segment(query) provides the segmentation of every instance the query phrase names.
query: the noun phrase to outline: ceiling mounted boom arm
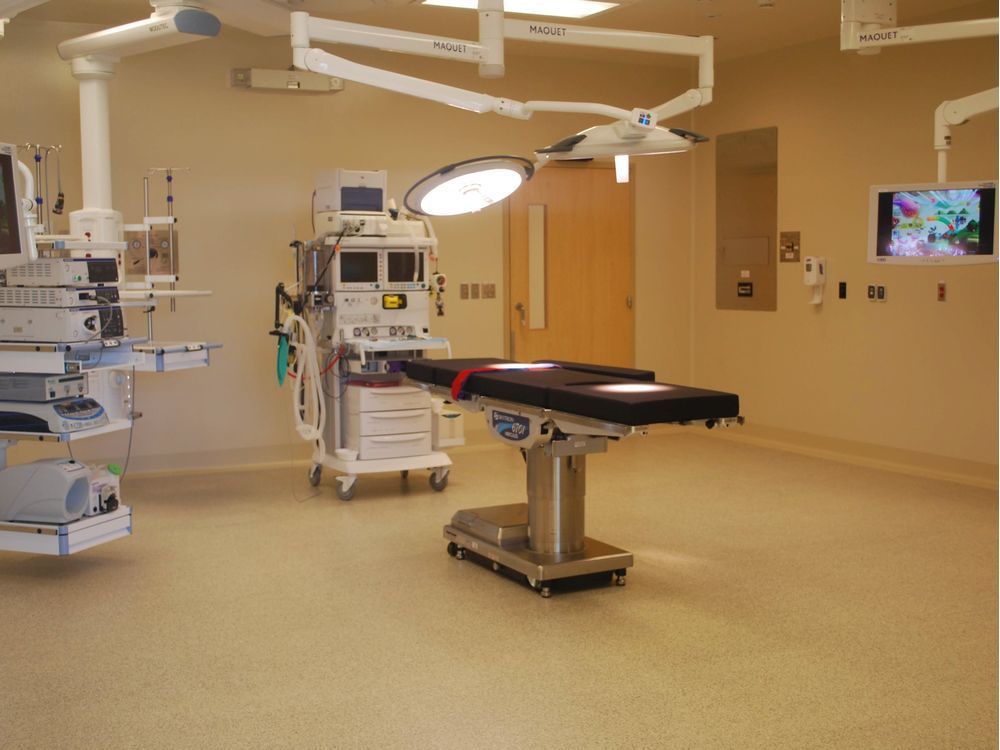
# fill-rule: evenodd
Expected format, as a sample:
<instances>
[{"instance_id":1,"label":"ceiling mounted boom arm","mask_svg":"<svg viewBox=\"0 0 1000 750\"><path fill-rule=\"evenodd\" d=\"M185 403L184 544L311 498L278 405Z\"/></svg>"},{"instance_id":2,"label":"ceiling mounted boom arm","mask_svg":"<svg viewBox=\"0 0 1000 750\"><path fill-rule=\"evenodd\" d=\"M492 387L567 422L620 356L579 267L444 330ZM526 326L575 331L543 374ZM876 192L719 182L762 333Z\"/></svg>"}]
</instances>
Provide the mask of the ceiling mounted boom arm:
<instances>
[{"instance_id":1,"label":"ceiling mounted boom arm","mask_svg":"<svg viewBox=\"0 0 1000 750\"><path fill-rule=\"evenodd\" d=\"M956 100L943 102L935 111L934 146L938 153L938 171L937 178L939 182L945 182L947 178L947 152L951 146L951 126L961 125L978 115L997 110L1000 105L1000 89L994 88Z\"/></svg>"},{"instance_id":2,"label":"ceiling mounted boom arm","mask_svg":"<svg viewBox=\"0 0 1000 750\"><path fill-rule=\"evenodd\" d=\"M118 62L122 57L158 50L216 36L222 26L217 17L195 6L194 0L178 0L171 2L152 0L153 11L149 18L106 29L62 42L57 47L60 57L70 62L73 75L79 80L83 208L70 213L70 234L89 237L98 241L121 241L122 217L113 207L112 194L109 83L115 75Z\"/></svg>"},{"instance_id":3,"label":"ceiling mounted boom arm","mask_svg":"<svg viewBox=\"0 0 1000 750\"><path fill-rule=\"evenodd\" d=\"M534 112L557 112L598 115L621 121L623 126L640 134L655 129L658 120L676 116L711 102L713 82L713 38L693 37L556 24L504 20L499 0L480 1L480 42L474 42L316 18L302 12L291 13L291 40L295 67L422 98L479 113L491 112L518 119L529 119ZM488 95L355 63L325 51L311 48L313 42L339 43L469 62L479 62L481 75L490 76L503 71L503 41L504 37L528 41L599 47L695 57L698 61L698 86L654 108L625 109L593 102L533 101L524 102Z\"/></svg>"},{"instance_id":4,"label":"ceiling mounted boom arm","mask_svg":"<svg viewBox=\"0 0 1000 750\"><path fill-rule=\"evenodd\" d=\"M876 51L881 47L995 36L998 34L996 18L914 26L889 28L852 21L843 21L841 36L841 50Z\"/></svg>"},{"instance_id":5,"label":"ceiling mounted boom arm","mask_svg":"<svg viewBox=\"0 0 1000 750\"><path fill-rule=\"evenodd\" d=\"M894 46L941 41L962 40L999 35L1000 25L997 18L982 19L896 28L896 0L841 0L841 51L855 50L860 54L877 54L882 46ZM962 124L973 116L998 109L998 89L994 88L957 100L944 102L935 110L934 145L938 155L937 180L943 182L947 181L947 153L951 145L950 126Z\"/></svg>"}]
</instances>

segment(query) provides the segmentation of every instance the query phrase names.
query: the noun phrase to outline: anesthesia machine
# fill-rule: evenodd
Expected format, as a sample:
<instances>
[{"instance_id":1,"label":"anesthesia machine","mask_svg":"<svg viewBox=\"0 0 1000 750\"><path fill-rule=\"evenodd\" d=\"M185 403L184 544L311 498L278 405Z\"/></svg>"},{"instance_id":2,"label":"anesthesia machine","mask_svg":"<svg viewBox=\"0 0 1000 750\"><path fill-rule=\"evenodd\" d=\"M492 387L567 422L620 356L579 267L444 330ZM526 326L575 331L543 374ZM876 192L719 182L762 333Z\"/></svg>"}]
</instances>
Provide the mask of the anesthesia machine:
<instances>
[{"instance_id":1,"label":"anesthesia machine","mask_svg":"<svg viewBox=\"0 0 1000 750\"><path fill-rule=\"evenodd\" d=\"M429 221L405 216L386 200L387 172L339 170L317 186L312 203L317 238L307 243L295 243L297 282L291 287L280 283L275 290L275 335L279 338L278 380L293 380L293 409L299 436L315 445L308 479L317 486L324 466L339 472L335 491L342 501L354 498L359 474L398 471L405 478L410 470L431 469L430 486L439 492L446 487L451 460L439 449L464 443L461 412L448 408L442 399L433 399L424 389L404 384L403 362L439 349L450 355L449 341L429 334L431 309L443 316L446 276L437 270L437 242Z\"/></svg>"}]
</instances>

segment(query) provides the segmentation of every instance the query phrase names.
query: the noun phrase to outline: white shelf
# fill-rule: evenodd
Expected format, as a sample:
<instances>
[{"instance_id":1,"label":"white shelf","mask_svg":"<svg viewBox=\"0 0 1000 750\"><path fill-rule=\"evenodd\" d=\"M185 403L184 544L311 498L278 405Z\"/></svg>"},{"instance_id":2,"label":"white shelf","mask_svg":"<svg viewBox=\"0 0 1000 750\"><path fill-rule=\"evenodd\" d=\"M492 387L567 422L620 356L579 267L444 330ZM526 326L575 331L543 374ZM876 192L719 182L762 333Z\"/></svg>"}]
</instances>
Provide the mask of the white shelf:
<instances>
[{"instance_id":1,"label":"white shelf","mask_svg":"<svg viewBox=\"0 0 1000 750\"><path fill-rule=\"evenodd\" d=\"M222 344L202 342L166 342L150 341L139 345L134 346L134 351L144 358L141 364L136 365L137 371L156 372L164 372L208 366L210 361L210 350L220 348Z\"/></svg>"},{"instance_id":2,"label":"white shelf","mask_svg":"<svg viewBox=\"0 0 1000 750\"><path fill-rule=\"evenodd\" d=\"M352 347L354 351L359 351L362 365L366 362L365 352L372 352L445 349L451 357L451 349L449 340L445 338L433 337L415 337L404 339L368 339L354 338L345 340L345 343Z\"/></svg>"},{"instance_id":3,"label":"white shelf","mask_svg":"<svg viewBox=\"0 0 1000 750\"><path fill-rule=\"evenodd\" d=\"M122 300L154 300L158 298L167 298L200 297L211 296L213 292L206 290L169 290L147 289L131 289L129 290L120 290L119 295Z\"/></svg>"},{"instance_id":4,"label":"white shelf","mask_svg":"<svg viewBox=\"0 0 1000 750\"><path fill-rule=\"evenodd\" d=\"M0 522L0 550L8 551L65 556L132 534L132 512L130 506L121 506L114 511L96 516L84 517L69 524L52 524L29 522Z\"/></svg>"},{"instance_id":5,"label":"white shelf","mask_svg":"<svg viewBox=\"0 0 1000 750\"><path fill-rule=\"evenodd\" d=\"M125 419L111 420L108 424L93 428L64 433L8 431L0 431L0 440L17 441L39 441L70 442L128 429L132 426L132 421Z\"/></svg>"}]
</instances>

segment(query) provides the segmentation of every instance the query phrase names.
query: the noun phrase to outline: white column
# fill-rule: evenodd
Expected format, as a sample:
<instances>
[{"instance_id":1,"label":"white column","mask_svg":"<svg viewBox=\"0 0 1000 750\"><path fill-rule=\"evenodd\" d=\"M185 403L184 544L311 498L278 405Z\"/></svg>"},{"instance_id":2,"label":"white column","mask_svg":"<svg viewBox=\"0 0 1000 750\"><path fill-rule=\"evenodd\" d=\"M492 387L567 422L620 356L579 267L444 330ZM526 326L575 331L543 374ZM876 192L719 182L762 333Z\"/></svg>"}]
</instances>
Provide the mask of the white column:
<instances>
[{"instance_id":1,"label":"white column","mask_svg":"<svg viewBox=\"0 0 1000 750\"><path fill-rule=\"evenodd\" d=\"M83 209L70 214L71 234L88 236L94 241L120 241L122 236L122 216L112 208L111 154L110 137L109 82L115 75L117 58L110 56L90 56L72 59L72 73L80 82L80 103Z\"/></svg>"}]
</instances>

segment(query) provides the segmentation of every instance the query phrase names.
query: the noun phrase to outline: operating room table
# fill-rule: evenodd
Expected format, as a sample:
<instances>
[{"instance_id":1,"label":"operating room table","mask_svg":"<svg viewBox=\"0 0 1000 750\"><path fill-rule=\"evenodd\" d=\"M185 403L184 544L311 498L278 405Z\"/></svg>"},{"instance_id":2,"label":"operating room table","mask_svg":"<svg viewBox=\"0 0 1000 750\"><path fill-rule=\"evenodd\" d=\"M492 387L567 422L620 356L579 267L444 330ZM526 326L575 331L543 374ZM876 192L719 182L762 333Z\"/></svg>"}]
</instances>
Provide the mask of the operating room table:
<instances>
[{"instance_id":1,"label":"operating room table","mask_svg":"<svg viewBox=\"0 0 1000 750\"><path fill-rule=\"evenodd\" d=\"M553 582L571 579L609 577L624 586L626 571L633 563L632 553L584 535L586 454L606 452L608 441L647 433L650 424L704 424L710 428L742 424L738 395L658 382L650 371L565 362L518 363L492 358L473 359L418 359L405 364L408 379L470 410L483 412L493 437L521 450L527 466L527 502L460 510L443 529L450 554L462 560L471 553L490 562L495 571L508 570L521 575L544 597L551 595Z\"/></svg>"}]
</instances>

